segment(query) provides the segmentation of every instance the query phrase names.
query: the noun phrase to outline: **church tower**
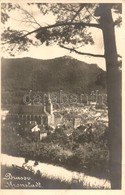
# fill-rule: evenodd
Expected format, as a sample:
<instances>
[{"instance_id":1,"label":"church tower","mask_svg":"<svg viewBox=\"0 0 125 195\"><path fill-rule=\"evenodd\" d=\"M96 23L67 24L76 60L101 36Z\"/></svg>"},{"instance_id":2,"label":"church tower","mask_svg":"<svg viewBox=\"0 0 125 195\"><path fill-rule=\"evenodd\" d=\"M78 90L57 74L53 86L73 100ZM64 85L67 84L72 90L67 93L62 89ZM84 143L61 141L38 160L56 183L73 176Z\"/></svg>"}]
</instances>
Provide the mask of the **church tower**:
<instances>
[{"instance_id":1,"label":"church tower","mask_svg":"<svg viewBox=\"0 0 125 195\"><path fill-rule=\"evenodd\" d=\"M45 94L44 97L44 112L46 113L48 120L48 125L50 126L54 126L54 118L53 109L53 105L51 101L50 94Z\"/></svg>"},{"instance_id":2,"label":"church tower","mask_svg":"<svg viewBox=\"0 0 125 195\"><path fill-rule=\"evenodd\" d=\"M53 113L53 106L51 101L50 94L48 94L46 95L45 93L44 98L44 109L48 114L52 115Z\"/></svg>"}]
</instances>

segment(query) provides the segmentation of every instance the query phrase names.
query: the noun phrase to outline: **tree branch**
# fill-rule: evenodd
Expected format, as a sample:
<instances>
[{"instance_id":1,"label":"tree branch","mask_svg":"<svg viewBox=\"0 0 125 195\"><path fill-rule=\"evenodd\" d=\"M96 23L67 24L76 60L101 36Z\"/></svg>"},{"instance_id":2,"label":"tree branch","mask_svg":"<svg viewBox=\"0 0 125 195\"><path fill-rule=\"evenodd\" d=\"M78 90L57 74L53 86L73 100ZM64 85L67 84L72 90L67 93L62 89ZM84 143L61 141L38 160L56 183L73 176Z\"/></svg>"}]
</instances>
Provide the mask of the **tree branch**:
<instances>
[{"instance_id":1,"label":"tree branch","mask_svg":"<svg viewBox=\"0 0 125 195\"><path fill-rule=\"evenodd\" d=\"M20 11L21 10L28 16L34 20L34 22L32 21L34 23L38 25L39 25L40 28L41 26L37 21L35 18L35 16L34 18L32 14L31 14L26 10L20 7ZM30 20L30 22L31 22L31 21Z\"/></svg>"},{"instance_id":2,"label":"tree branch","mask_svg":"<svg viewBox=\"0 0 125 195\"><path fill-rule=\"evenodd\" d=\"M74 20L83 8L85 6L81 5L80 7L73 17L71 21L72 23Z\"/></svg>"},{"instance_id":3,"label":"tree branch","mask_svg":"<svg viewBox=\"0 0 125 195\"><path fill-rule=\"evenodd\" d=\"M73 26L71 25L75 26L80 25L84 28L87 27L93 27L101 29L101 26L100 25L95 23L91 23L77 22L66 22L64 23L57 23L52 25L41 27L28 33L23 36L24 37L28 36L29 35L37 32L41 30L53 28L57 27L66 26Z\"/></svg>"},{"instance_id":4,"label":"tree branch","mask_svg":"<svg viewBox=\"0 0 125 195\"><path fill-rule=\"evenodd\" d=\"M69 52L74 52L81 55L86 55L94 57L102 57L100 58L106 57L104 55L96 54L87 53L78 51L73 48L70 48L63 45L59 45L60 47L66 49L71 51Z\"/></svg>"},{"instance_id":5,"label":"tree branch","mask_svg":"<svg viewBox=\"0 0 125 195\"><path fill-rule=\"evenodd\" d=\"M78 15L83 8L85 6L81 5L79 9L78 9L73 17L70 22L72 23ZM65 36L68 36L66 35L69 30L70 25L65 33ZM66 38L69 39L69 36Z\"/></svg>"},{"instance_id":6,"label":"tree branch","mask_svg":"<svg viewBox=\"0 0 125 195\"><path fill-rule=\"evenodd\" d=\"M70 48L63 45L59 45L60 47L68 50L71 52L74 52L81 55L86 55L94 57L101 57L101 58L105 57L105 55L95 54L88 53L84 52L81 52L73 48ZM120 58L122 58L122 56L118 54L116 55Z\"/></svg>"},{"instance_id":7,"label":"tree branch","mask_svg":"<svg viewBox=\"0 0 125 195\"><path fill-rule=\"evenodd\" d=\"M91 15L94 20L96 20L97 24L98 22L98 21L96 17L94 17L94 15L90 12L88 8L86 6L86 9L90 15Z\"/></svg>"},{"instance_id":8,"label":"tree branch","mask_svg":"<svg viewBox=\"0 0 125 195\"><path fill-rule=\"evenodd\" d=\"M115 26L119 25L119 27L122 22L122 19L120 19L115 21L114 22L114 26Z\"/></svg>"},{"instance_id":9,"label":"tree branch","mask_svg":"<svg viewBox=\"0 0 125 195\"><path fill-rule=\"evenodd\" d=\"M123 57L119 54L116 55L120 58L121 58Z\"/></svg>"}]
</instances>

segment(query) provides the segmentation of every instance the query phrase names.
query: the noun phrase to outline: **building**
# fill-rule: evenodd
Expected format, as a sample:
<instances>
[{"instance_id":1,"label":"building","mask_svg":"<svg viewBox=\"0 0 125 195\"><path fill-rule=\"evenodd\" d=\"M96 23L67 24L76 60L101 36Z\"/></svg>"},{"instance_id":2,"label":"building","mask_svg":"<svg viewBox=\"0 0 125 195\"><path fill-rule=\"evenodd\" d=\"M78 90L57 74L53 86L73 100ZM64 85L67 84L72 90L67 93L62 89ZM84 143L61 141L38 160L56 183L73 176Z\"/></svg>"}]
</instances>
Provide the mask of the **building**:
<instances>
[{"instance_id":1,"label":"building","mask_svg":"<svg viewBox=\"0 0 125 195\"><path fill-rule=\"evenodd\" d=\"M62 121L65 126L72 129L72 130L77 128L78 126L82 125L83 118L81 117L83 116L81 116L76 113L71 113L73 114L69 113L63 117Z\"/></svg>"},{"instance_id":2,"label":"building","mask_svg":"<svg viewBox=\"0 0 125 195\"><path fill-rule=\"evenodd\" d=\"M53 106L51 102L51 100L49 94L44 97L44 104L38 105L18 105L20 104L11 105L7 118L8 118L14 122L20 122L22 124L28 124L32 122L32 121L36 121L37 124L47 126L54 126L54 121Z\"/></svg>"}]
</instances>

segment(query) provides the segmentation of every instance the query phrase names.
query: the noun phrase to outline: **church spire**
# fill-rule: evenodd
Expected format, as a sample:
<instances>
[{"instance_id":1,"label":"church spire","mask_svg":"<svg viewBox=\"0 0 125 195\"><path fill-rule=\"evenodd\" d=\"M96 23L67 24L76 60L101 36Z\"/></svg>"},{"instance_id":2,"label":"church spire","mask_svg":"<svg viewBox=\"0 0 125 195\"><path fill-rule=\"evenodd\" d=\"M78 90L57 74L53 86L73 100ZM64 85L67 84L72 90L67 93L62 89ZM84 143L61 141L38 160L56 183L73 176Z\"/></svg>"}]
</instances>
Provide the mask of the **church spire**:
<instances>
[{"instance_id":1,"label":"church spire","mask_svg":"<svg viewBox=\"0 0 125 195\"><path fill-rule=\"evenodd\" d=\"M53 106L51 100L49 92L48 94L45 94L44 97L44 110L51 115L53 112Z\"/></svg>"}]
</instances>

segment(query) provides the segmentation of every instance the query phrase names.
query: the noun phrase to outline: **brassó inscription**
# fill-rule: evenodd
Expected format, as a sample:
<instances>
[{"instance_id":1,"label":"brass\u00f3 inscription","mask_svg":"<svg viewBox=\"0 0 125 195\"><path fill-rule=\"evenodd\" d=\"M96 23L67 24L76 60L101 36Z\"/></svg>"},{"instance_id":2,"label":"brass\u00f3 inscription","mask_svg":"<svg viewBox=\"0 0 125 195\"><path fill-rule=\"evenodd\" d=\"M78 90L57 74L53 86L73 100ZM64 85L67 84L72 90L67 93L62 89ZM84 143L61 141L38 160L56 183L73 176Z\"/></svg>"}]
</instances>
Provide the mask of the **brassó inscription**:
<instances>
[{"instance_id":1,"label":"brass\u00f3 inscription","mask_svg":"<svg viewBox=\"0 0 125 195\"><path fill-rule=\"evenodd\" d=\"M32 181L34 180L30 177L24 176L16 176L12 175L12 173L7 172L3 178L3 179L5 182L5 188L13 189L24 188L38 188L36 189L40 188L39 189L43 188L43 187L40 182L36 181Z\"/></svg>"}]
</instances>

